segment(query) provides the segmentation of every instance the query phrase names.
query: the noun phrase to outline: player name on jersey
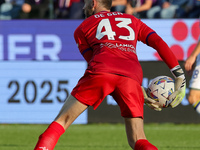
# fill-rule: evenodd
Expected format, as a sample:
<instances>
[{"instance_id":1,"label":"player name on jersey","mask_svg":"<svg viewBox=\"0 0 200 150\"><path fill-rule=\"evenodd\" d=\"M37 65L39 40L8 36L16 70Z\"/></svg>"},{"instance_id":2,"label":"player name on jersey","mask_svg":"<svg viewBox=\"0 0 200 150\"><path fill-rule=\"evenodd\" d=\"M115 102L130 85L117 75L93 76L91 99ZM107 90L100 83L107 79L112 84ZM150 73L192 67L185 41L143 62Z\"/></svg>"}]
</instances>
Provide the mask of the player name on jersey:
<instances>
[{"instance_id":1,"label":"player name on jersey","mask_svg":"<svg viewBox=\"0 0 200 150\"><path fill-rule=\"evenodd\" d=\"M124 14L120 12L107 12L109 13L99 14L95 14L94 17L97 18L109 16L122 15Z\"/></svg>"}]
</instances>

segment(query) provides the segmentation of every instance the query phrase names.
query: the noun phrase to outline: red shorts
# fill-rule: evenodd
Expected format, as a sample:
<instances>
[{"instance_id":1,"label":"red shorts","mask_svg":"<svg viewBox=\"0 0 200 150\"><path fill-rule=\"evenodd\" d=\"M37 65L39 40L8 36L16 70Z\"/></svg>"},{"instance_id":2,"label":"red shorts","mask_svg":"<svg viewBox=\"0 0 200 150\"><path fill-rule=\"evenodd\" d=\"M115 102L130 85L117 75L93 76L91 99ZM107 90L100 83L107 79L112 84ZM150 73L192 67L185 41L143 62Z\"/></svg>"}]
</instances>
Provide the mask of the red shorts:
<instances>
[{"instance_id":1,"label":"red shorts","mask_svg":"<svg viewBox=\"0 0 200 150\"><path fill-rule=\"evenodd\" d=\"M77 100L86 105L93 106L95 110L96 109L104 99L107 95L111 95L119 105L121 111L121 115L126 118L139 117L143 118L143 111L144 99L142 90L140 84L136 81L130 78L118 75L107 73L92 73L88 71L86 71L86 72L82 78L81 78L76 86L71 93L71 95L75 97Z\"/></svg>"}]
</instances>

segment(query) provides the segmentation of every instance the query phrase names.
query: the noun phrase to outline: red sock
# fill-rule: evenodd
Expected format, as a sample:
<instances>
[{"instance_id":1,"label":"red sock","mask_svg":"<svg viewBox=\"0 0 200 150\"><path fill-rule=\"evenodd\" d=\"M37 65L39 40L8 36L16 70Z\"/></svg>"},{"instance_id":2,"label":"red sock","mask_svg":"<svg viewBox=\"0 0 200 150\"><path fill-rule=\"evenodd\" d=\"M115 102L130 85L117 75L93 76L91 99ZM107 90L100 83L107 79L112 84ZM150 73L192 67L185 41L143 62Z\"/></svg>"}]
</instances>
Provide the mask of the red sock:
<instances>
[{"instance_id":1,"label":"red sock","mask_svg":"<svg viewBox=\"0 0 200 150\"><path fill-rule=\"evenodd\" d=\"M148 142L149 141L145 139L141 139L137 141L135 145L134 150L158 150L155 146Z\"/></svg>"},{"instance_id":2,"label":"red sock","mask_svg":"<svg viewBox=\"0 0 200 150\"><path fill-rule=\"evenodd\" d=\"M65 129L58 123L54 121L55 122L52 122L43 134L41 134L37 143L34 150L53 150L57 142L60 137L65 131Z\"/></svg>"}]
</instances>

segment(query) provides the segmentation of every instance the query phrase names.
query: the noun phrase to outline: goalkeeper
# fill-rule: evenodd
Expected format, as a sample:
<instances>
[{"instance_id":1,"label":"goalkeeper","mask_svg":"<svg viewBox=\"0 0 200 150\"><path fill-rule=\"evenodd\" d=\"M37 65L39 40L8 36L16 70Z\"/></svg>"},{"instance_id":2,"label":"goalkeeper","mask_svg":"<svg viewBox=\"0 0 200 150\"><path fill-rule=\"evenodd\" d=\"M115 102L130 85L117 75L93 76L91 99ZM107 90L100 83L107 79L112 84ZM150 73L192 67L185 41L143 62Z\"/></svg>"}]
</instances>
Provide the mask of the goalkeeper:
<instances>
[{"instance_id":1,"label":"goalkeeper","mask_svg":"<svg viewBox=\"0 0 200 150\"><path fill-rule=\"evenodd\" d=\"M175 107L180 103L185 93L185 80L183 72L179 65L178 61L165 42L157 35L155 31L150 28L140 20L131 15L120 13L122 12L109 12L112 5L112 0L85 0L84 12L87 18L79 25L74 34L74 37L80 51L80 52L88 63L88 67L83 76L79 81L67 99L57 117L49 126L45 132L41 134L34 150L53 150L59 138L80 114L90 106L96 109L107 95L112 95L118 104L125 123L127 137L130 147L135 150L157 150L156 146L155 146L148 141L145 135L143 127L143 115L144 97L141 86L143 77L142 69L137 58L136 47L137 41L141 41L157 50L159 54L170 68L176 79L176 90L171 97L171 101L170 106ZM154 102L148 101L149 105L153 107L157 105Z\"/></svg>"}]
</instances>

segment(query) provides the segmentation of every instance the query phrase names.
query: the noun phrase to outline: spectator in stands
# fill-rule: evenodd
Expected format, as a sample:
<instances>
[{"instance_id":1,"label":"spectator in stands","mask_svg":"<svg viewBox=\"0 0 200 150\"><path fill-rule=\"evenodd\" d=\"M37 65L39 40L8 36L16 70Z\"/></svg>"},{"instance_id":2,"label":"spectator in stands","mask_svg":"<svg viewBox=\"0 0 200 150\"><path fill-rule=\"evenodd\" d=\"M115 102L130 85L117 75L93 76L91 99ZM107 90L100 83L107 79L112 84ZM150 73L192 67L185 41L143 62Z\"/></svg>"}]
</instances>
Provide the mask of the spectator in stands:
<instances>
[{"instance_id":1,"label":"spectator in stands","mask_svg":"<svg viewBox=\"0 0 200 150\"><path fill-rule=\"evenodd\" d=\"M83 6L84 8L84 0L57 0L55 3L55 18L58 19L83 19L84 17Z\"/></svg>"},{"instance_id":2,"label":"spectator in stands","mask_svg":"<svg viewBox=\"0 0 200 150\"><path fill-rule=\"evenodd\" d=\"M124 11L128 14L131 14L139 18L144 18L148 17L146 16L149 9L158 3L158 0L128 0L127 6L126 7L126 11Z\"/></svg>"},{"instance_id":3,"label":"spectator in stands","mask_svg":"<svg viewBox=\"0 0 200 150\"><path fill-rule=\"evenodd\" d=\"M152 6L151 10L149 10L147 14L147 18L163 18L165 19L174 18L176 17L176 13L178 13L178 9L181 7L185 7L184 6L187 2L189 0L160 0L161 2L161 4L153 7Z\"/></svg>"},{"instance_id":4,"label":"spectator in stands","mask_svg":"<svg viewBox=\"0 0 200 150\"><path fill-rule=\"evenodd\" d=\"M68 11L69 6L69 2L68 4L67 1L63 3L62 0L54 0L54 18L57 19L67 19L68 17L68 15L69 11L68 13L69 9Z\"/></svg>"},{"instance_id":5,"label":"spectator in stands","mask_svg":"<svg viewBox=\"0 0 200 150\"><path fill-rule=\"evenodd\" d=\"M120 12L125 13L126 6L127 4L127 0L112 0L112 6L111 11L116 11Z\"/></svg>"},{"instance_id":6,"label":"spectator in stands","mask_svg":"<svg viewBox=\"0 0 200 150\"><path fill-rule=\"evenodd\" d=\"M200 0L196 1L198 0L188 0L187 4L183 7L179 7L177 11L176 18L198 18L200 15Z\"/></svg>"},{"instance_id":7,"label":"spectator in stands","mask_svg":"<svg viewBox=\"0 0 200 150\"><path fill-rule=\"evenodd\" d=\"M20 14L22 6L22 5L24 2L24 0L0 0L0 19L8 19L6 20L12 19L16 19L20 18Z\"/></svg>"},{"instance_id":8,"label":"spectator in stands","mask_svg":"<svg viewBox=\"0 0 200 150\"><path fill-rule=\"evenodd\" d=\"M49 13L49 0L23 0L25 1L23 5L22 4L22 8L21 19L42 19L49 18L48 11Z\"/></svg>"}]
</instances>

